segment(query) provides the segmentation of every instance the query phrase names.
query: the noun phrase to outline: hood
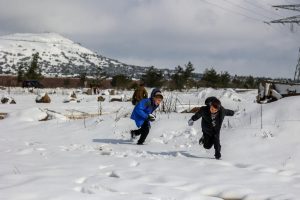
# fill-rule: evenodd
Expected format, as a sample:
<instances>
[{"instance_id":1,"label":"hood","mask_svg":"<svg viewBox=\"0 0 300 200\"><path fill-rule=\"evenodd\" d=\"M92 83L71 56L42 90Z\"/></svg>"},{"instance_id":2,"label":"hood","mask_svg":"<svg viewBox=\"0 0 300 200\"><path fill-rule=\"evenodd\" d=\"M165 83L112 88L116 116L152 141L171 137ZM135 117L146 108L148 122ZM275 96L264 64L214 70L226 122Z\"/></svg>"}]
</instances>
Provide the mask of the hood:
<instances>
[{"instance_id":1,"label":"hood","mask_svg":"<svg viewBox=\"0 0 300 200\"><path fill-rule=\"evenodd\" d=\"M154 88L151 93L150 98L153 98L156 92L160 92L161 94L161 90L157 88Z\"/></svg>"}]
</instances>

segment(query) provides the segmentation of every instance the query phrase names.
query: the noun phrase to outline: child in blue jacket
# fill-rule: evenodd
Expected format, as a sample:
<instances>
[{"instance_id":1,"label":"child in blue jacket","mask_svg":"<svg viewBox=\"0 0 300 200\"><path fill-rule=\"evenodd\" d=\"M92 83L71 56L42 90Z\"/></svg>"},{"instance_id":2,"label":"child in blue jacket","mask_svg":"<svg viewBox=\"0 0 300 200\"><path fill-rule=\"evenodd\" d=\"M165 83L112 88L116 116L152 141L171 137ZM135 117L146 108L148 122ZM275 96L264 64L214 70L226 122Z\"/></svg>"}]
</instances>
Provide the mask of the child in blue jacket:
<instances>
[{"instance_id":1,"label":"child in blue jacket","mask_svg":"<svg viewBox=\"0 0 300 200\"><path fill-rule=\"evenodd\" d=\"M153 89L150 98L144 99L139 102L135 107L131 115L131 119L135 120L136 125L139 129L135 130L131 130L131 136L134 140L135 137L140 135L140 137L137 143L138 145L142 145L144 142L149 132L150 128L150 121L155 121L155 116L151 114L157 109L163 98L163 96L160 90L158 89Z\"/></svg>"}]
</instances>

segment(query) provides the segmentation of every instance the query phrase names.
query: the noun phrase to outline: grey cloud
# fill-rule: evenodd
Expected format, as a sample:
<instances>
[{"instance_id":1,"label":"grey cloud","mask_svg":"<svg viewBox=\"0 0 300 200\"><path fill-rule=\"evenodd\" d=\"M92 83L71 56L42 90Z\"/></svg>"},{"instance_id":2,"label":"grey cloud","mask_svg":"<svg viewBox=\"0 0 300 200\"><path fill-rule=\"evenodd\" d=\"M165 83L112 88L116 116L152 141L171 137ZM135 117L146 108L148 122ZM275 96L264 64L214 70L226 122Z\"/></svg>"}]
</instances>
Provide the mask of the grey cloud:
<instances>
[{"instance_id":1,"label":"grey cloud","mask_svg":"<svg viewBox=\"0 0 300 200\"><path fill-rule=\"evenodd\" d=\"M221 71L227 71L232 74L253 75L280 77L291 77L297 61L297 51L300 40L299 33L290 33L287 27L282 27L278 25L268 26L262 22L255 21L240 15L234 14L198 0L70 0L54 0L50 1L32 0L9 0L0 2L0 18L1 34L17 32L38 32L49 31L61 33L91 49L109 57L132 64L173 68L178 65L182 65L190 61L194 64L198 71L202 72L206 67L212 66ZM218 3L223 7L242 13L244 11L237 7L215 0L211 0L212 3ZM266 0L262 1L253 1L267 10L274 1ZM239 0L234 2L246 6L244 1ZM269 11L270 17L279 17ZM275 3L285 3L279 0ZM245 11L245 15L252 15Z\"/></svg>"}]
</instances>

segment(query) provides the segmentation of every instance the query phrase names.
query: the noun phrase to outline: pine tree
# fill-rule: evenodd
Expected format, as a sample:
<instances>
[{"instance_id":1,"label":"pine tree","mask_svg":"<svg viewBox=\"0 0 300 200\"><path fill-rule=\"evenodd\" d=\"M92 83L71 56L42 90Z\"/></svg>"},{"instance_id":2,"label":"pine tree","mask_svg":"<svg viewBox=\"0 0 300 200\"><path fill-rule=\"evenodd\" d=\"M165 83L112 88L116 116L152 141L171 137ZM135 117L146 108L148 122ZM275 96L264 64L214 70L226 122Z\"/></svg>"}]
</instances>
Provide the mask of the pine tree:
<instances>
[{"instance_id":1,"label":"pine tree","mask_svg":"<svg viewBox=\"0 0 300 200\"><path fill-rule=\"evenodd\" d=\"M81 87L85 87L86 86L87 78L87 74L88 73L84 72L80 74L80 85Z\"/></svg>"},{"instance_id":2,"label":"pine tree","mask_svg":"<svg viewBox=\"0 0 300 200\"><path fill-rule=\"evenodd\" d=\"M221 87L225 88L229 87L230 80L231 78L230 74L226 71L227 72L221 72L221 74L219 76L219 85L218 83L219 87Z\"/></svg>"},{"instance_id":3,"label":"pine tree","mask_svg":"<svg viewBox=\"0 0 300 200\"><path fill-rule=\"evenodd\" d=\"M206 69L203 75L203 79L202 80L206 82L206 87L216 87L219 82L219 76L216 71L212 68L210 69Z\"/></svg>"},{"instance_id":4,"label":"pine tree","mask_svg":"<svg viewBox=\"0 0 300 200\"><path fill-rule=\"evenodd\" d=\"M18 83L22 82L23 81L25 77L23 76L25 76L24 73L24 64L20 64L22 65L19 65L17 75L17 79Z\"/></svg>"},{"instance_id":5,"label":"pine tree","mask_svg":"<svg viewBox=\"0 0 300 200\"><path fill-rule=\"evenodd\" d=\"M252 76L248 76L248 78L247 76L245 82L244 87L248 89L252 88L256 88L257 86L255 82L255 80Z\"/></svg>"},{"instance_id":6,"label":"pine tree","mask_svg":"<svg viewBox=\"0 0 300 200\"><path fill-rule=\"evenodd\" d=\"M193 82L192 77L194 69L193 64L190 62L189 61L187 65L185 65L185 69L183 69L180 65L175 68L176 73L172 76L172 80L174 84L172 89L176 89L180 90L180 91L186 87L189 88L193 86Z\"/></svg>"},{"instance_id":7,"label":"pine tree","mask_svg":"<svg viewBox=\"0 0 300 200\"><path fill-rule=\"evenodd\" d=\"M117 89L122 89L129 88L131 81L127 76L120 74L121 75L117 75L112 78L111 85L114 87L119 88Z\"/></svg>"},{"instance_id":8,"label":"pine tree","mask_svg":"<svg viewBox=\"0 0 300 200\"><path fill-rule=\"evenodd\" d=\"M191 78L192 78L193 74L194 69L195 70L192 63L189 61L187 65L185 66L186 68L184 72L185 77L186 81Z\"/></svg>"},{"instance_id":9,"label":"pine tree","mask_svg":"<svg viewBox=\"0 0 300 200\"><path fill-rule=\"evenodd\" d=\"M42 79L41 69L40 69L38 65L39 53L36 53L32 55L32 60L29 68L25 75L26 78L30 80L38 80Z\"/></svg>"},{"instance_id":10,"label":"pine tree","mask_svg":"<svg viewBox=\"0 0 300 200\"><path fill-rule=\"evenodd\" d=\"M181 91L184 87L185 83L185 72L183 68L179 65L175 68L175 72L176 71L174 75L172 75L172 80L174 84L172 88L170 89L177 89Z\"/></svg>"},{"instance_id":11,"label":"pine tree","mask_svg":"<svg viewBox=\"0 0 300 200\"><path fill-rule=\"evenodd\" d=\"M164 80L162 72L157 70L154 66L151 66L147 72L143 75L141 79L145 84L146 86L151 87L161 87L163 84Z\"/></svg>"},{"instance_id":12,"label":"pine tree","mask_svg":"<svg viewBox=\"0 0 300 200\"><path fill-rule=\"evenodd\" d=\"M189 89L195 86L195 82L192 78L193 74L194 69L195 70L192 63L191 62L187 62L189 63L185 66L186 68L184 72L184 79L186 80L184 80L186 87L187 88Z\"/></svg>"}]
</instances>

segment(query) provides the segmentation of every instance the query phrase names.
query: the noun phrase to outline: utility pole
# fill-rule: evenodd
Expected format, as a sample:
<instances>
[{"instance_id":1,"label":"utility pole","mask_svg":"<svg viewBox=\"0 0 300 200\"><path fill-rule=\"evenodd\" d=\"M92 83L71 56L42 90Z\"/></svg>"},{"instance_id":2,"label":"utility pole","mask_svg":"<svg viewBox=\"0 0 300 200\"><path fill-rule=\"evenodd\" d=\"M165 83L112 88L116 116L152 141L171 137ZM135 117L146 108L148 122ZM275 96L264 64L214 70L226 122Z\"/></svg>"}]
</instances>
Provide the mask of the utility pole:
<instances>
[{"instance_id":1,"label":"utility pole","mask_svg":"<svg viewBox=\"0 0 300 200\"><path fill-rule=\"evenodd\" d=\"M296 82L300 82L300 47L299 50L299 54L298 63L296 67L294 78L295 83Z\"/></svg>"},{"instance_id":2,"label":"utility pole","mask_svg":"<svg viewBox=\"0 0 300 200\"><path fill-rule=\"evenodd\" d=\"M280 19L275 20L268 22L268 24L273 23L290 24L291 26L291 30L293 33L293 25L295 24L300 25L300 15L296 15L294 16L288 17ZM300 4L293 4L289 5L279 5L271 6L277 9L284 9L293 11L300 12ZM296 68L294 76L294 81L296 82L300 82L300 47L299 49L299 54L298 63L296 66Z\"/></svg>"}]
</instances>

